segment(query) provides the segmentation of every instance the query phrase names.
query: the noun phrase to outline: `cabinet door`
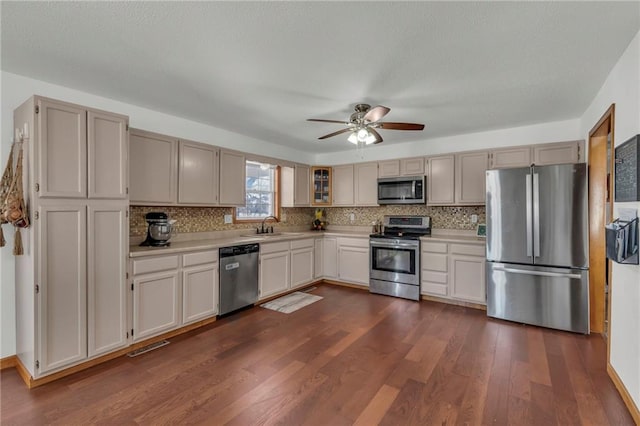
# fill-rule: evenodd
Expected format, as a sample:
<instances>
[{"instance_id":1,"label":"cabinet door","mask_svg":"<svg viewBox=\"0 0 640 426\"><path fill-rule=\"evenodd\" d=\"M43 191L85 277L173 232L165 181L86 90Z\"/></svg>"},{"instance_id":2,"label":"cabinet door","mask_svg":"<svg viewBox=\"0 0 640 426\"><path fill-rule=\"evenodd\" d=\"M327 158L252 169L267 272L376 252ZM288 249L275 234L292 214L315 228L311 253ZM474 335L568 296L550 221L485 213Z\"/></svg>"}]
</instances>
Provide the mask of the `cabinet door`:
<instances>
[{"instance_id":1,"label":"cabinet door","mask_svg":"<svg viewBox=\"0 0 640 426\"><path fill-rule=\"evenodd\" d=\"M456 189L455 194L456 204L485 204L486 194L486 172L488 165L488 152L473 152L469 153L456 154L456 162L455 169L456 173L455 184Z\"/></svg>"},{"instance_id":2,"label":"cabinet door","mask_svg":"<svg viewBox=\"0 0 640 426\"><path fill-rule=\"evenodd\" d=\"M178 173L179 177L178 198L178 203L214 205L218 203L218 149L212 146L195 143L180 141L179 146L179 169Z\"/></svg>"},{"instance_id":3,"label":"cabinet door","mask_svg":"<svg viewBox=\"0 0 640 426\"><path fill-rule=\"evenodd\" d=\"M290 288L290 257L289 250L285 252L278 252L261 255L260 259L259 288L259 296L261 299L272 295L286 291Z\"/></svg>"},{"instance_id":4,"label":"cabinet door","mask_svg":"<svg viewBox=\"0 0 640 426\"><path fill-rule=\"evenodd\" d=\"M314 277L314 255L313 248L304 248L306 249L291 250L291 289L312 282Z\"/></svg>"},{"instance_id":5,"label":"cabinet door","mask_svg":"<svg viewBox=\"0 0 640 426\"><path fill-rule=\"evenodd\" d=\"M311 167L312 182L311 183L312 187L311 189L313 198L311 204L315 206L324 206L331 205L332 199L332 172L331 168L325 167Z\"/></svg>"},{"instance_id":6,"label":"cabinet door","mask_svg":"<svg viewBox=\"0 0 640 426\"><path fill-rule=\"evenodd\" d=\"M355 178L354 182L355 196L355 204L358 206L368 206L377 205L377 187L378 163L359 163L354 166Z\"/></svg>"},{"instance_id":7,"label":"cabinet door","mask_svg":"<svg viewBox=\"0 0 640 426\"><path fill-rule=\"evenodd\" d=\"M454 192L455 188L454 183L454 166L455 162L453 154L444 156L434 157L428 159L429 165L429 171L427 181L428 190L427 197L429 205L452 204L455 202Z\"/></svg>"},{"instance_id":8,"label":"cabinet door","mask_svg":"<svg viewBox=\"0 0 640 426\"><path fill-rule=\"evenodd\" d=\"M422 267L421 274L421 294L430 294L440 296L447 296L448 292L448 268L447 243L427 243L433 247L438 251L422 251L421 256L421 263ZM427 245L424 243L423 248Z\"/></svg>"},{"instance_id":9,"label":"cabinet door","mask_svg":"<svg viewBox=\"0 0 640 426\"><path fill-rule=\"evenodd\" d=\"M485 276L485 259L480 257L454 255L450 255L451 287L451 296L455 298L484 304L486 303Z\"/></svg>"},{"instance_id":10,"label":"cabinet door","mask_svg":"<svg viewBox=\"0 0 640 426\"><path fill-rule=\"evenodd\" d=\"M295 165L294 170L294 198L293 202L294 206L306 207L310 205L310 168L307 166L299 165Z\"/></svg>"},{"instance_id":11,"label":"cabinet door","mask_svg":"<svg viewBox=\"0 0 640 426\"><path fill-rule=\"evenodd\" d=\"M338 249L338 278L343 281L352 282L369 286L369 249L367 248L346 246L340 246Z\"/></svg>"},{"instance_id":12,"label":"cabinet door","mask_svg":"<svg viewBox=\"0 0 640 426\"><path fill-rule=\"evenodd\" d=\"M531 147L528 146L524 147L516 147L493 150L491 154L491 168L494 169L506 168L527 167L531 165Z\"/></svg>"},{"instance_id":13,"label":"cabinet door","mask_svg":"<svg viewBox=\"0 0 640 426\"><path fill-rule=\"evenodd\" d=\"M43 99L38 99L38 154L37 165L38 175L35 182L40 186L39 197L86 198L87 194L87 117L86 110L69 104Z\"/></svg>"},{"instance_id":14,"label":"cabinet door","mask_svg":"<svg viewBox=\"0 0 640 426\"><path fill-rule=\"evenodd\" d=\"M539 145L533 147L533 162L537 165L548 165L559 164L578 163L580 158L579 149L580 144L576 141L570 142Z\"/></svg>"},{"instance_id":15,"label":"cabinet door","mask_svg":"<svg viewBox=\"0 0 640 426\"><path fill-rule=\"evenodd\" d=\"M348 165L337 166L333 167L333 206L350 206L354 204L354 168L352 164Z\"/></svg>"},{"instance_id":16,"label":"cabinet door","mask_svg":"<svg viewBox=\"0 0 640 426\"><path fill-rule=\"evenodd\" d=\"M245 206L246 202L246 171L245 156L240 153L220 150L220 190L219 203L222 205Z\"/></svg>"},{"instance_id":17,"label":"cabinet door","mask_svg":"<svg viewBox=\"0 0 640 426\"><path fill-rule=\"evenodd\" d=\"M337 238L333 237L325 237L323 240L323 275L327 278L332 278L334 279L338 277L338 259Z\"/></svg>"},{"instance_id":18,"label":"cabinet door","mask_svg":"<svg viewBox=\"0 0 640 426\"><path fill-rule=\"evenodd\" d=\"M182 277L183 291L183 311L182 323L186 324L207 318L215 315L218 311L218 304L219 288L218 281L219 273L218 262L211 264L206 264L183 269Z\"/></svg>"},{"instance_id":19,"label":"cabinet door","mask_svg":"<svg viewBox=\"0 0 640 426\"><path fill-rule=\"evenodd\" d=\"M400 176L400 160L388 160L386 161L382 161L378 162L378 177L382 178L389 177L396 177Z\"/></svg>"},{"instance_id":20,"label":"cabinet door","mask_svg":"<svg viewBox=\"0 0 640 426\"><path fill-rule=\"evenodd\" d=\"M126 318L127 289L126 276L126 260L128 256L128 219L126 215L128 203L100 202L94 202L88 205L88 282L88 296L87 300L88 318L88 353L90 357L111 351L127 345L126 331L127 327Z\"/></svg>"},{"instance_id":21,"label":"cabinet door","mask_svg":"<svg viewBox=\"0 0 640 426\"><path fill-rule=\"evenodd\" d=\"M176 139L137 130L131 130L130 135L130 161L129 165L130 177L130 199L132 204L177 204L177 166L178 144Z\"/></svg>"},{"instance_id":22,"label":"cabinet door","mask_svg":"<svg viewBox=\"0 0 640 426\"><path fill-rule=\"evenodd\" d=\"M400 171L401 175L406 176L420 176L425 174L424 159L425 158L420 157L416 158L412 158L402 159L400 162Z\"/></svg>"},{"instance_id":23,"label":"cabinet door","mask_svg":"<svg viewBox=\"0 0 640 426\"><path fill-rule=\"evenodd\" d=\"M319 278L323 276L323 261L324 263L323 256L323 238L316 238L314 241L314 273L313 278Z\"/></svg>"},{"instance_id":24,"label":"cabinet door","mask_svg":"<svg viewBox=\"0 0 640 426\"><path fill-rule=\"evenodd\" d=\"M127 117L98 111L88 110L87 115L88 171L88 198L117 199L128 199L128 162L129 148L127 126Z\"/></svg>"},{"instance_id":25,"label":"cabinet door","mask_svg":"<svg viewBox=\"0 0 640 426\"><path fill-rule=\"evenodd\" d=\"M180 294L179 287L179 276L178 269L165 272L138 276L134 278L133 305L133 341L139 341L176 328L180 323L179 312L180 308L179 299Z\"/></svg>"},{"instance_id":26,"label":"cabinet door","mask_svg":"<svg viewBox=\"0 0 640 426\"><path fill-rule=\"evenodd\" d=\"M38 230L40 240L38 257L40 263L36 281L40 287L38 319L39 325L39 344L38 348L40 365L38 373L43 373L84 360L87 356L87 301L86 268L87 262L86 205L67 201L64 205L41 203L39 210Z\"/></svg>"}]
</instances>

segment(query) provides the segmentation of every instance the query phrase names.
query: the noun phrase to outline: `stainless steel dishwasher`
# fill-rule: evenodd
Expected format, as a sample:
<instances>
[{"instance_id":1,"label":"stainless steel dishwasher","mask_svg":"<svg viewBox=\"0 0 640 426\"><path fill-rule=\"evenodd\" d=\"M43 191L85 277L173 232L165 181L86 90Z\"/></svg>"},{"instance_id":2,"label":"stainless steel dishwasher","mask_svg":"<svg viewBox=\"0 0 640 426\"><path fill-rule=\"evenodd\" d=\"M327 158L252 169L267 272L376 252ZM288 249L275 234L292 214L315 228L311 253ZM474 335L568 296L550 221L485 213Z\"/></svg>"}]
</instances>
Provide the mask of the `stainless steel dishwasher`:
<instances>
[{"instance_id":1,"label":"stainless steel dishwasher","mask_svg":"<svg viewBox=\"0 0 640 426\"><path fill-rule=\"evenodd\" d=\"M257 301L258 297L258 268L259 244L248 244L235 246L219 248L220 266L219 286L220 302L219 314L223 315L241 308L251 305Z\"/></svg>"}]
</instances>

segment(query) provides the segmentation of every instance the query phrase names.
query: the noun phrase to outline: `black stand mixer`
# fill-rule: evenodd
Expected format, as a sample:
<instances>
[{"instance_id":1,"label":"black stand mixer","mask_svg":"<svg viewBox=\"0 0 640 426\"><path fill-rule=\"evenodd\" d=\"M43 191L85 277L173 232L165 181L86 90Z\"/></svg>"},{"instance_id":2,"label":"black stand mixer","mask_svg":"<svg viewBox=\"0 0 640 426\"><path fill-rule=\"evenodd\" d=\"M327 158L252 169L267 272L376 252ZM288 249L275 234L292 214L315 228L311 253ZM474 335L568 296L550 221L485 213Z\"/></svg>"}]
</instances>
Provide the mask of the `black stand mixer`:
<instances>
[{"instance_id":1,"label":"black stand mixer","mask_svg":"<svg viewBox=\"0 0 640 426\"><path fill-rule=\"evenodd\" d=\"M169 246L170 244L169 240L171 236L173 226L172 225L175 221L170 220L168 215L163 212L150 212L145 215L145 218L148 224L147 237L139 246L149 246L160 247Z\"/></svg>"}]
</instances>

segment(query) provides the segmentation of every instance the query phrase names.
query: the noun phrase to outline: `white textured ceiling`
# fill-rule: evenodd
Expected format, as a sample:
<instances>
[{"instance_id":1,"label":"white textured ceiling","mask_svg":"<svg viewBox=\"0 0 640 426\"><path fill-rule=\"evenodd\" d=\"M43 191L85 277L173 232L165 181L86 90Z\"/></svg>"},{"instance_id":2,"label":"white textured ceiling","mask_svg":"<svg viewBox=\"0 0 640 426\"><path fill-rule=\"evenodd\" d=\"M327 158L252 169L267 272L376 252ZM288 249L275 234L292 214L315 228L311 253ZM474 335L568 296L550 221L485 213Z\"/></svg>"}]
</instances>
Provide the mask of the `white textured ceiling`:
<instances>
[{"instance_id":1,"label":"white textured ceiling","mask_svg":"<svg viewBox=\"0 0 640 426\"><path fill-rule=\"evenodd\" d=\"M479 131L576 118L584 112L625 48L640 28L640 2L184 2L1 2L2 69L8 71L156 110L307 152L326 152L352 148L344 134L321 142L316 137L340 129L340 125L305 122L305 118L347 119L356 103L382 104L391 108L386 120L426 123L424 132L381 131L385 145Z\"/></svg>"}]
</instances>

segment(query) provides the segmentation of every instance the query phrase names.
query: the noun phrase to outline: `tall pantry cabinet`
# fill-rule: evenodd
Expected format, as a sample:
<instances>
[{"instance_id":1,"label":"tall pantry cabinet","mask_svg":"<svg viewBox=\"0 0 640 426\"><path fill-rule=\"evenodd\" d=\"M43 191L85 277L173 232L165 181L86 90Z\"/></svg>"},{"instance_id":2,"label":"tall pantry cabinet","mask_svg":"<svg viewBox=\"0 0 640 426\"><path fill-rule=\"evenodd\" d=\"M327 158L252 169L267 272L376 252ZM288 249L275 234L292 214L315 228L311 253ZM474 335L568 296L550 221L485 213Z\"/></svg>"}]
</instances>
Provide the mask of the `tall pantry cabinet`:
<instances>
[{"instance_id":1,"label":"tall pantry cabinet","mask_svg":"<svg viewBox=\"0 0 640 426\"><path fill-rule=\"evenodd\" d=\"M128 117L45 98L34 96L14 111L14 128L23 129L26 123L30 138L24 142L24 193L30 217L30 227L21 231L24 245L24 254L16 257L16 351L20 362L34 379L126 346L127 342L127 321L126 262L128 247Z\"/></svg>"}]
</instances>

